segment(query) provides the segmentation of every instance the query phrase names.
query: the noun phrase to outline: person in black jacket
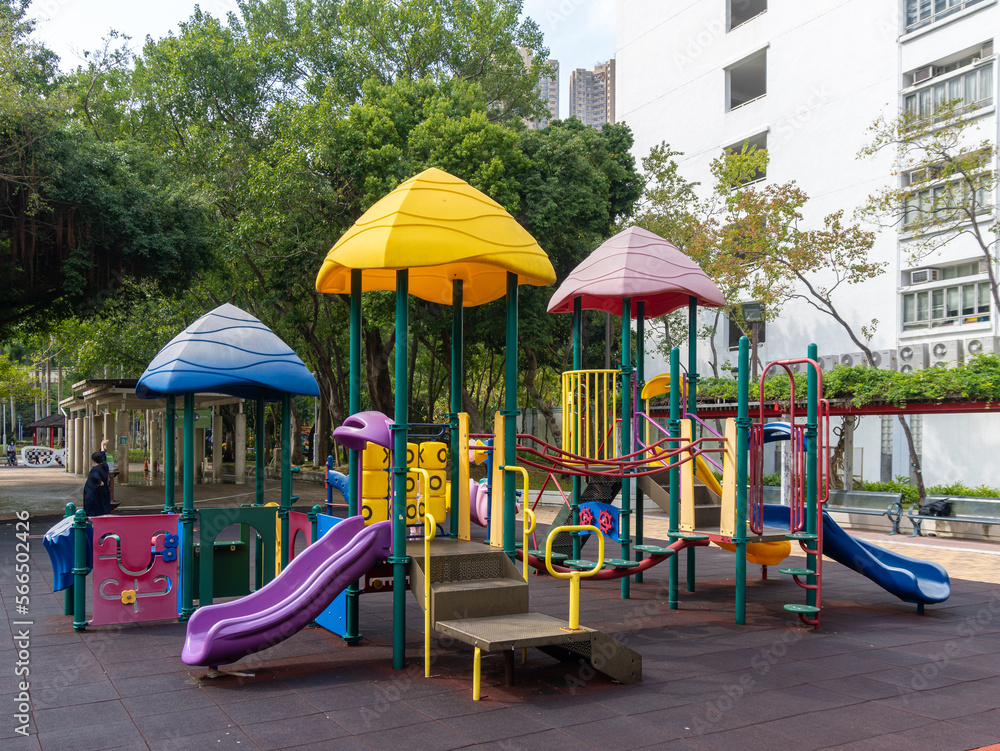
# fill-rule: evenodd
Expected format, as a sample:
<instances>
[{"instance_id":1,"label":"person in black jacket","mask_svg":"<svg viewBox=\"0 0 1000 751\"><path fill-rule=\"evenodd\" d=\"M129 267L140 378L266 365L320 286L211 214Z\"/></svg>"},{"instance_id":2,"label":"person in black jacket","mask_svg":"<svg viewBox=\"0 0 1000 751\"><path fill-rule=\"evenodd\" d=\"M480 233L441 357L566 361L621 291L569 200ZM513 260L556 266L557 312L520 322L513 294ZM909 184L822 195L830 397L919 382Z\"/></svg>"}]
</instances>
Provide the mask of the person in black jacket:
<instances>
[{"instance_id":1,"label":"person in black jacket","mask_svg":"<svg viewBox=\"0 0 1000 751\"><path fill-rule=\"evenodd\" d=\"M84 488L84 510L87 516L96 516L111 514L111 504L109 480L109 468L106 462L106 454L104 450L107 440L102 443L102 450L92 453L91 458L94 464L89 473Z\"/></svg>"}]
</instances>

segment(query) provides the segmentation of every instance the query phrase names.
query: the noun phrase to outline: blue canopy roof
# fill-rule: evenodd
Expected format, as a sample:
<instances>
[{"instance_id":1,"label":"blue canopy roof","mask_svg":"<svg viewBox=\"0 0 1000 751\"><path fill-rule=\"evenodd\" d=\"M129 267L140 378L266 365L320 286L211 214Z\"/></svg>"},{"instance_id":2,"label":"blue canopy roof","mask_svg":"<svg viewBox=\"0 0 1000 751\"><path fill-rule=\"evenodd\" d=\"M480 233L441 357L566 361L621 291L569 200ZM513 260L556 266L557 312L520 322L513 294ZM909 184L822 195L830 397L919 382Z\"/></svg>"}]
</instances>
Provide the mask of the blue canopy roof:
<instances>
[{"instance_id":1,"label":"blue canopy roof","mask_svg":"<svg viewBox=\"0 0 1000 751\"><path fill-rule=\"evenodd\" d=\"M136 385L136 396L146 399L200 392L220 393L247 399L255 399L261 389L265 400L277 400L285 393L319 397L318 384L301 359L271 330L250 314L230 304L224 304L201 317L170 341L152 360Z\"/></svg>"}]
</instances>

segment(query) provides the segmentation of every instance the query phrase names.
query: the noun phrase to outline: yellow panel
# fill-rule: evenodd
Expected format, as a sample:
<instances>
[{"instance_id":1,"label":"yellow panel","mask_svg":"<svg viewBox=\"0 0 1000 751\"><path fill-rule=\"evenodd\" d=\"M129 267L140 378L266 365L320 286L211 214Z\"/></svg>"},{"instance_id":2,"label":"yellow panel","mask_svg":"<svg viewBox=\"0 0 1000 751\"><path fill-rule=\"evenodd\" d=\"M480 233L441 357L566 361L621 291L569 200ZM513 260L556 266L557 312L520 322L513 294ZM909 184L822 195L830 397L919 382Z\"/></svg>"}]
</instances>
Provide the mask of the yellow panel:
<instances>
[{"instance_id":1,"label":"yellow panel","mask_svg":"<svg viewBox=\"0 0 1000 751\"><path fill-rule=\"evenodd\" d=\"M406 495L408 499L416 496L418 492L418 486L420 482L420 476L416 473L407 473L405 477Z\"/></svg>"},{"instance_id":2,"label":"yellow panel","mask_svg":"<svg viewBox=\"0 0 1000 751\"><path fill-rule=\"evenodd\" d=\"M389 493L389 473L383 470L362 471L362 496L368 498L387 498Z\"/></svg>"},{"instance_id":3,"label":"yellow panel","mask_svg":"<svg viewBox=\"0 0 1000 751\"><path fill-rule=\"evenodd\" d=\"M362 453L362 468L365 470L372 470L385 469L389 467L390 452L386 448L370 443L368 443L365 449Z\"/></svg>"},{"instance_id":4,"label":"yellow panel","mask_svg":"<svg viewBox=\"0 0 1000 751\"><path fill-rule=\"evenodd\" d=\"M458 492L459 496L458 507L458 534L460 539L467 541L471 539L470 518L469 467L468 451L462 450L459 454ZM459 427L458 434L458 446L463 449L469 444L469 417L467 413L458 413L458 420Z\"/></svg>"},{"instance_id":5,"label":"yellow panel","mask_svg":"<svg viewBox=\"0 0 1000 751\"><path fill-rule=\"evenodd\" d=\"M423 523L425 511L425 505L424 498L415 498L407 497L406 514L406 525L415 525Z\"/></svg>"},{"instance_id":6,"label":"yellow panel","mask_svg":"<svg viewBox=\"0 0 1000 751\"><path fill-rule=\"evenodd\" d=\"M679 527L681 531L693 531L695 527L695 518L694 467L695 461L689 460L679 466L681 500ZM690 420L682 420L680 430L681 446L689 445L692 439L692 429ZM679 455L682 460L686 455Z\"/></svg>"},{"instance_id":7,"label":"yellow panel","mask_svg":"<svg viewBox=\"0 0 1000 751\"><path fill-rule=\"evenodd\" d=\"M492 491L490 499L490 544L499 547L503 547L503 472L498 468L504 465L504 422L501 413L496 411L494 423L494 448L492 480Z\"/></svg>"},{"instance_id":8,"label":"yellow panel","mask_svg":"<svg viewBox=\"0 0 1000 751\"><path fill-rule=\"evenodd\" d=\"M736 458L737 430L735 420L730 418L726 420L724 433L726 450L723 456L723 475L720 523L720 534L729 537L736 536Z\"/></svg>"},{"instance_id":9,"label":"yellow panel","mask_svg":"<svg viewBox=\"0 0 1000 751\"><path fill-rule=\"evenodd\" d=\"M428 494L432 496L444 496L445 492L446 474L445 470L441 469L439 470L428 470L430 488ZM442 517L434 516L437 519Z\"/></svg>"},{"instance_id":10,"label":"yellow panel","mask_svg":"<svg viewBox=\"0 0 1000 751\"><path fill-rule=\"evenodd\" d=\"M426 500L426 506L437 522L443 524L445 519L446 511L446 497L442 495L440 496L432 496Z\"/></svg>"},{"instance_id":11,"label":"yellow panel","mask_svg":"<svg viewBox=\"0 0 1000 751\"><path fill-rule=\"evenodd\" d=\"M448 457L448 449L447 444L440 442L436 442L428 441L420 444L418 453L419 467L431 470L442 470L446 468Z\"/></svg>"},{"instance_id":12,"label":"yellow panel","mask_svg":"<svg viewBox=\"0 0 1000 751\"><path fill-rule=\"evenodd\" d=\"M406 466L412 468L418 467L417 459L418 455L418 444L411 442L406 443L407 449Z\"/></svg>"},{"instance_id":13,"label":"yellow panel","mask_svg":"<svg viewBox=\"0 0 1000 751\"><path fill-rule=\"evenodd\" d=\"M388 520L388 502L387 498L362 498L362 514L365 525Z\"/></svg>"},{"instance_id":14,"label":"yellow panel","mask_svg":"<svg viewBox=\"0 0 1000 751\"><path fill-rule=\"evenodd\" d=\"M519 284L550 285L557 279L547 255L528 232L495 201L458 178L433 167L404 182L366 211L330 250L316 278L316 290L328 293L347 293L351 291L351 269L363 269L362 291L395 290L397 269L409 269L409 294L432 302L452 304L452 280L463 279L463 304L470 308L505 296L507 272L516 273Z\"/></svg>"}]
</instances>

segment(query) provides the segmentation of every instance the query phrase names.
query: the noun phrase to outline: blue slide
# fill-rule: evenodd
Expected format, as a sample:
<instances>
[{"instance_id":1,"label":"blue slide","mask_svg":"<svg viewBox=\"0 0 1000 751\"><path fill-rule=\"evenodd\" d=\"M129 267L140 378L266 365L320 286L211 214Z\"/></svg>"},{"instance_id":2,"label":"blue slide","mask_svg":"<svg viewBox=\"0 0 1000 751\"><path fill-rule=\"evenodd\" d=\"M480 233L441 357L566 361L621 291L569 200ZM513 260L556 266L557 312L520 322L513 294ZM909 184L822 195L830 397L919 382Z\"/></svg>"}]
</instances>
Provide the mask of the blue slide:
<instances>
[{"instance_id":1,"label":"blue slide","mask_svg":"<svg viewBox=\"0 0 1000 751\"><path fill-rule=\"evenodd\" d=\"M950 595L950 581L947 571L937 563L908 557L885 549L849 535L824 511L823 516L823 551L825 555L867 577L884 589L904 601L918 605L944 602ZM789 527L789 507L765 503L764 510L764 522L766 526Z\"/></svg>"}]
</instances>

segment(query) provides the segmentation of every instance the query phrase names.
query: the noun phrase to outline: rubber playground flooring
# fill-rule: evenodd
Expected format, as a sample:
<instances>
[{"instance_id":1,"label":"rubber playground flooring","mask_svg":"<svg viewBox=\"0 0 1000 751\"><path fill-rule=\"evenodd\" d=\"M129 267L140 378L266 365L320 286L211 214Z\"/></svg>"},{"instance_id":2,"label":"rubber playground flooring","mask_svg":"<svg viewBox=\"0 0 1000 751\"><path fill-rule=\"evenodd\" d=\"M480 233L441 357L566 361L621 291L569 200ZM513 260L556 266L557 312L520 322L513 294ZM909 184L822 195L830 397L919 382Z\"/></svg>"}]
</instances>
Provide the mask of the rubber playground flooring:
<instances>
[{"instance_id":1,"label":"rubber playground flooring","mask_svg":"<svg viewBox=\"0 0 1000 751\"><path fill-rule=\"evenodd\" d=\"M803 601L801 589L775 571L762 583L757 567L749 567L747 626L733 623L733 556L713 547L698 551L696 593L681 593L679 610L666 608L666 565L651 569L622 601L619 581L583 584L581 622L615 636L643 655L643 682L619 686L582 664L560 663L532 649L526 666L517 665L513 687L505 687L502 655L483 658L483 701L471 700L472 649L434 637L432 678L422 677L422 616L411 595L407 602L407 669L391 669L391 595L379 594L362 597L362 644L352 648L321 628L307 628L279 645L227 668L246 674L207 679L205 669L188 667L179 660L185 626L172 622L73 632L71 618L62 615L63 595L51 593L51 568L38 536L31 539L31 601L28 615L18 615L14 602L15 540L12 523L0 523L0 595L3 638L0 642L1 748L70 751L96 749L458 749L714 749L893 749L942 751L981 748L1000 741L1000 585L952 574L952 597L921 616L858 574L829 561L825 568L823 627L818 631L802 628L781 604ZM14 716L19 687L13 638L24 627L30 631L30 736L18 736ZM560 618L567 614L567 583L531 576L531 609ZM35 518L30 531L39 536L56 518ZM995 568L996 550L986 545L978 557ZM923 555L925 548L906 548L910 555ZM684 582L685 559L678 564Z\"/></svg>"}]
</instances>

